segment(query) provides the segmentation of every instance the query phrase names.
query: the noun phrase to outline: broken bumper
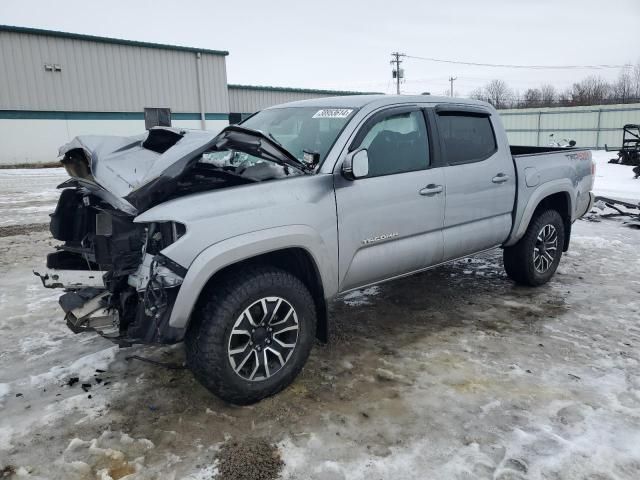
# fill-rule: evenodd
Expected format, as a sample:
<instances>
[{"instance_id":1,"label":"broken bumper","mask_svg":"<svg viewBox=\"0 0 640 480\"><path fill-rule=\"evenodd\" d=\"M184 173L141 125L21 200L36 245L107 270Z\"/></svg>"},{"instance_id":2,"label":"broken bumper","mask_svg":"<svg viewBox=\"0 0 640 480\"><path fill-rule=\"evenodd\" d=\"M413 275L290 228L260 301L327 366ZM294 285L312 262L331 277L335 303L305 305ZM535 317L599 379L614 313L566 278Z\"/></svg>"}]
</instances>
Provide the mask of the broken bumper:
<instances>
[{"instance_id":1,"label":"broken bumper","mask_svg":"<svg viewBox=\"0 0 640 480\"><path fill-rule=\"evenodd\" d=\"M162 250L177 240L185 231L183 226L171 222L157 223L133 223L133 217L107 207L99 198L81 189L64 189L51 222L51 230L53 237L65 243L47 256L47 270L42 274L35 272L46 288L60 288L66 292L59 299L68 326L74 332L94 331L122 345L138 343L175 343L182 340L185 330L169 326L169 320L178 291L181 287L187 269L163 256Z\"/></svg>"},{"instance_id":2,"label":"broken bumper","mask_svg":"<svg viewBox=\"0 0 640 480\"><path fill-rule=\"evenodd\" d=\"M64 288L68 289L88 287L105 288L103 277L108 272L104 271L60 270L48 270L43 274L36 272L33 273L40 278L44 287L49 288Z\"/></svg>"}]
</instances>

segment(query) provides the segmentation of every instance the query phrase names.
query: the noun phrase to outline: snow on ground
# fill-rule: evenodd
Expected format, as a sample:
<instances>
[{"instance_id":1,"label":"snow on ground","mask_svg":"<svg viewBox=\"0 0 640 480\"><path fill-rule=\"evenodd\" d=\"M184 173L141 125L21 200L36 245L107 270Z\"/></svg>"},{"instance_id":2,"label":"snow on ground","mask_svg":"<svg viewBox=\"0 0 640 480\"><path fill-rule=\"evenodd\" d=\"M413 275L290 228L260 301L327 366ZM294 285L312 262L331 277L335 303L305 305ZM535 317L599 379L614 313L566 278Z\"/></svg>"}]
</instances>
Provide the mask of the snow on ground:
<instances>
[{"instance_id":1,"label":"snow on ground","mask_svg":"<svg viewBox=\"0 0 640 480\"><path fill-rule=\"evenodd\" d=\"M348 294L332 306L333 338L328 346L316 346L302 375L284 392L249 408L226 405L203 389L187 370L171 370L128 359L133 354L179 364L185 360L182 346L118 348L94 334L73 335L65 326L56 300L60 292L44 289L32 272L56 243L44 232L0 238L0 428L0 473L6 465L16 466L17 478L86 480L93 479L209 479L215 476L219 446L224 442L263 438L278 444L284 463L283 479L353 479L422 478L523 480L528 479L640 479L640 260L640 232L624 226L621 220L597 216L575 223L571 247L552 282L537 289L516 287L504 275L499 252L487 253L408 278ZM0 224L44 222L55 204L55 185L64 180L63 170L0 171ZM606 164L609 154L597 152L596 193L640 202L640 180L629 179L630 168ZM11 208L4 199L18 201Z\"/></svg>"},{"instance_id":2,"label":"snow on ground","mask_svg":"<svg viewBox=\"0 0 640 480\"><path fill-rule=\"evenodd\" d=\"M371 301L370 297L378 295L380 291L380 286L373 286L366 288L362 289L353 291L348 293L341 298L343 302L347 305L352 306L358 306L369 305Z\"/></svg>"},{"instance_id":3,"label":"snow on ground","mask_svg":"<svg viewBox=\"0 0 640 480\"><path fill-rule=\"evenodd\" d=\"M596 176L594 186L594 191L595 195L602 196L635 203L640 202L640 179L634 179L633 167L608 163L610 159L617 158L617 154L614 152L601 151L592 151L592 155L596 165Z\"/></svg>"},{"instance_id":4,"label":"snow on ground","mask_svg":"<svg viewBox=\"0 0 640 480\"><path fill-rule=\"evenodd\" d=\"M69 178L63 168L42 168L40 169L0 169L0 226L22 224L49 222L49 213L53 213L59 194L55 187Z\"/></svg>"},{"instance_id":5,"label":"snow on ground","mask_svg":"<svg viewBox=\"0 0 640 480\"><path fill-rule=\"evenodd\" d=\"M640 233L615 219L576 222L571 247L552 282L537 289L516 287L504 276L499 253L493 252L384 285L351 298L367 300L354 306L340 300L333 307L334 337L330 345L316 347L302 375L285 391L252 407L227 406L200 387L187 370L170 370L126 359L133 354L181 364L184 359L182 347L118 349L96 335L74 335L65 328L56 302L57 292L43 289L29 269L43 257L52 242L44 232L0 239L0 318L0 466L15 465L25 478L86 480L100 478L154 479L212 479L217 455L221 442L259 437L277 443L285 463L282 479L473 479L640 479L640 329L636 321L640 313Z\"/></svg>"}]
</instances>

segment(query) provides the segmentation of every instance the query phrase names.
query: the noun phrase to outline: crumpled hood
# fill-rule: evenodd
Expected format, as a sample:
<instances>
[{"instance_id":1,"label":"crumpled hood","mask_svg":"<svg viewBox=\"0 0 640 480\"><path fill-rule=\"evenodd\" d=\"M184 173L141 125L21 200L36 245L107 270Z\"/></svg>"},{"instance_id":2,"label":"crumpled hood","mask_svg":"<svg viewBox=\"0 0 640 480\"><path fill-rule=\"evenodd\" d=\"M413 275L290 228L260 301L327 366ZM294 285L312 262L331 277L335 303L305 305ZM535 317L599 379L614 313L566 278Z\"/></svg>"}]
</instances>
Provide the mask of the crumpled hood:
<instances>
[{"instance_id":1,"label":"crumpled hood","mask_svg":"<svg viewBox=\"0 0 640 480\"><path fill-rule=\"evenodd\" d=\"M87 182L96 184L120 200L119 205L113 205L133 214L147 208L151 205L142 199L148 197L151 190L162 186L162 184L173 180L183 172L190 161L195 160L206 150L216 136L213 132L198 130L183 130L164 128L155 128L142 135L128 137L89 135L79 136L59 149L59 155L65 156L74 150L80 149L84 152L87 160L90 176L79 177L70 173L74 177L82 179L85 187ZM153 136L160 136L168 134L180 139L164 151L160 148L153 150L144 146L145 142Z\"/></svg>"}]
</instances>

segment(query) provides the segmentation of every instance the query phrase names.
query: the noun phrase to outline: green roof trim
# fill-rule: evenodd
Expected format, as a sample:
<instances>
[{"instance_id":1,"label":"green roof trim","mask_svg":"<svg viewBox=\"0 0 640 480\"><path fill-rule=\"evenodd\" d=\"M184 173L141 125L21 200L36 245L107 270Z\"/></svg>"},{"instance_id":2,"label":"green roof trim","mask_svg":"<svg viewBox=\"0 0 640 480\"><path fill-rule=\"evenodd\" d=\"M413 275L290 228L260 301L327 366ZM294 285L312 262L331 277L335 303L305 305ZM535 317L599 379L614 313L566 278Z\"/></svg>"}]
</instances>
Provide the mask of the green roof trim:
<instances>
[{"instance_id":1,"label":"green roof trim","mask_svg":"<svg viewBox=\"0 0 640 480\"><path fill-rule=\"evenodd\" d=\"M242 85L236 84L228 84L228 89L254 90L301 93L320 94L345 95L358 95L383 94L380 92L365 92L349 91L331 90L315 89L297 88L285 87L263 86Z\"/></svg>"},{"instance_id":2,"label":"green roof trim","mask_svg":"<svg viewBox=\"0 0 640 480\"><path fill-rule=\"evenodd\" d=\"M81 34L34 28L5 25L0 25L0 32L7 32L28 34L89 41L113 44L170 50L185 51L197 53L197 52L216 55L226 56L230 53L227 51L204 49L192 47L145 42Z\"/></svg>"},{"instance_id":3,"label":"green roof trim","mask_svg":"<svg viewBox=\"0 0 640 480\"><path fill-rule=\"evenodd\" d=\"M144 112L106 112L84 111L42 111L20 110L0 110L0 119L25 120L144 120ZM200 113L194 112L172 112L171 115L172 120L200 120ZM209 112L205 114L205 120L223 120L228 121L229 113L224 113Z\"/></svg>"}]
</instances>

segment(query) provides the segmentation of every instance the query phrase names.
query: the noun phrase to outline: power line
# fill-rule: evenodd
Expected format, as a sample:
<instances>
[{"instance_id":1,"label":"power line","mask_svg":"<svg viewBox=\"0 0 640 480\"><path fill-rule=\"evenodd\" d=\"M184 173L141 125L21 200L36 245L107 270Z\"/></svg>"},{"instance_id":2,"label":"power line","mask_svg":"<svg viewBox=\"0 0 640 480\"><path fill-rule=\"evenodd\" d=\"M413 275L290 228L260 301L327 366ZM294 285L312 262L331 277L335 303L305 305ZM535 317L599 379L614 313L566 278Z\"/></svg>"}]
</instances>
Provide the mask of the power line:
<instances>
[{"instance_id":1,"label":"power line","mask_svg":"<svg viewBox=\"0 0 640 480\"><path fill-rule=\"evenodd\" d=\"M631 66L630 64L616 65L607 64L593 65L525 65L503 64L496 64L458 61L408 55L403 55L407 58L441 63L488 67L525 69L538 69L542 70L549 69L601 69L612 69L627 68Z\"/></svg>"}]
</instances>

